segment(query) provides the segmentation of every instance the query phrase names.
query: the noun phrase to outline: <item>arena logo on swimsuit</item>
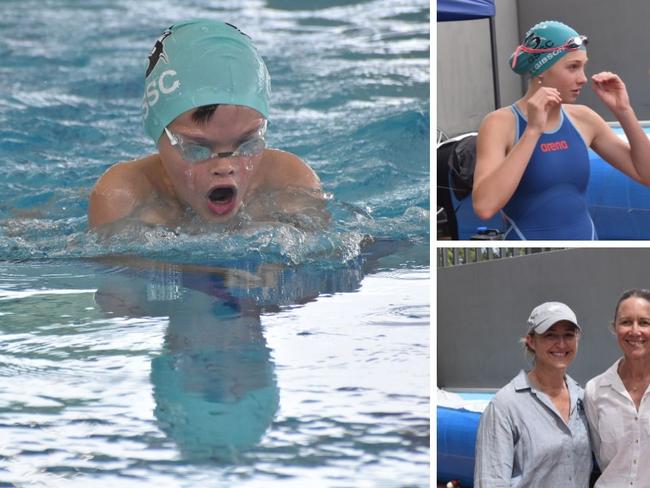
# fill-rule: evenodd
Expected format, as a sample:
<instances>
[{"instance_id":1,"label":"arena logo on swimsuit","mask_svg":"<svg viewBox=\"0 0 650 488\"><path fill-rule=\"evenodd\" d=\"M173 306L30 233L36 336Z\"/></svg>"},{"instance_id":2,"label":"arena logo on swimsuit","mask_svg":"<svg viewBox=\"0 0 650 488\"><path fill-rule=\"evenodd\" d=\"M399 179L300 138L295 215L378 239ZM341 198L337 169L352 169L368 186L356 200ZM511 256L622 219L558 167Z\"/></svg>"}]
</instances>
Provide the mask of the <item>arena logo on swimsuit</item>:
<instances>
[{"instance_id":1,"label":"arena logo on swimsuit","mask_svg":"<svg viewBox=\"0 0 650 488\"><path fill-rule=\"evenodd\" d=\"M553 142L545 143L540 145L542 152L546 152L559 151L568 150L569 146L566 140L561 140Z\"/></svg>"}]
</instances>

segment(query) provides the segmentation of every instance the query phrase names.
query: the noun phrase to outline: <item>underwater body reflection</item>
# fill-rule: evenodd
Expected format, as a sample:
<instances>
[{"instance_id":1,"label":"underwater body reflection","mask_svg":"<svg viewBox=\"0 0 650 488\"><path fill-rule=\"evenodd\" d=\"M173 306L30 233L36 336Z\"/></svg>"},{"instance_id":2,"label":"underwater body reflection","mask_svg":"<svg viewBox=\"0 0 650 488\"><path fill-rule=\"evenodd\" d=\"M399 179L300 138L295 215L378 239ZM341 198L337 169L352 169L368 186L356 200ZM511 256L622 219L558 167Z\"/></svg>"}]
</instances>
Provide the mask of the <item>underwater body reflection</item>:
<instances>
[{"instance_id":1,"label":"underwater body reflection","mask_svg":"<svg viewBox=\"0 0 650 488\"><path fill-rule=\"evenodd\" d=\"M0 484L59 486L261 486L301 487L312 483L341 488L368 482L390 486L427 486L429 467L429 268L423 264L396 270L395 263L425 263L427 247L380 240L364 248L363 258L336 264L323 261L292 266L238 259L237 263L211 260L212 266L167 263L141 257L122 257L16 262L0 261L0 459Z\"/></svg>"},{"instance_id":2,"label":"underwater body reflection","mask_svg":"<svg viewBox=\"0 0 650 488\"><path fill-rule=\"evenodd\" d=\"M243 270L202 266L166 264L141 258L116 258L106 261L129 265L119 267L117 272L101 273L95 300L103 312L113 317L131 318L153 316L168 318L162 353L151 360L151 379L155 404L154 413L160 427L176 444L183 458L190 460L208 460L237 463L241 452L256 445L270 426L278 410L280 397L272 355L264 337L261 316L264 312L276 311L280 306L310 302L323 294L352 291L358 288L364 271L355 266L324 271L300 267L261 266L253 273Z\"/></svg>"}]
</instances>

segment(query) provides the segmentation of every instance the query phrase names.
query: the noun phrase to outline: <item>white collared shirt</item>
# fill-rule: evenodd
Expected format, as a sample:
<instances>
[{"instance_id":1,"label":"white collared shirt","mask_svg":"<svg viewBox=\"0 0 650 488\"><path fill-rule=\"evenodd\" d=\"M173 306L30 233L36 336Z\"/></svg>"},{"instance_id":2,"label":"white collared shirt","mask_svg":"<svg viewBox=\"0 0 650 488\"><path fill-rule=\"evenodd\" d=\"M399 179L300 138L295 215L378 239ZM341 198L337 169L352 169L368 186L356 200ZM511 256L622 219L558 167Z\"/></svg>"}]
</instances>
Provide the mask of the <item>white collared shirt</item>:
<instances>
[{"instance_id":1,"label":"white collared shirt","mask_svg":"<svg viewBox=\"0 0 650 488\"><path fill-rule=\"evenodd\" d=\"M650 487L650 387L643 395L638 412L617 371L621 359L618 359L608 370L588 382L585 389L585 407L590 429L593 448L602 473L594 488L627 488Z\"/></svg>"}]
</instances>

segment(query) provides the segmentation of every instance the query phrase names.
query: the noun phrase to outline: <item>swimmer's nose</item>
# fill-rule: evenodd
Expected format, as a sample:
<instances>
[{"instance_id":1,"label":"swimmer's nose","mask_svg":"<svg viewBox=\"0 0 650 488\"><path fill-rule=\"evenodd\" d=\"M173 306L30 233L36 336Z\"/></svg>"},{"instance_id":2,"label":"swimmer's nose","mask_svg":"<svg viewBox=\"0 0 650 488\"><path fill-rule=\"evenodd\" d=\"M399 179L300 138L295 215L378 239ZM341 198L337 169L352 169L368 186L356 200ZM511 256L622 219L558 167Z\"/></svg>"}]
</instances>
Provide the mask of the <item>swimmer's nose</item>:
<instances>
[{"instance_id":1,"label":"swimmer's nose","mask_svg":"<svg viewBox=\"0 0 650 488\"><path fill-rule=\"evenodd\" d=\"M582 85L586 84L588 81L588 79L583 69L581 72L581 75L578 81L579 84Z\"/></svg>"},{"instance_id":2,"label":"swimmer's nose","mask_svg":"<svg viewBox=\"0 0 650 488\"><path fill-rule=\"evenodd\" d=\"M233 163L230 158L215 158L211 160L212 166L211 170L213 175L218 176L229 176L235 173L235 168Z\"/></svg>"}]
</instances>

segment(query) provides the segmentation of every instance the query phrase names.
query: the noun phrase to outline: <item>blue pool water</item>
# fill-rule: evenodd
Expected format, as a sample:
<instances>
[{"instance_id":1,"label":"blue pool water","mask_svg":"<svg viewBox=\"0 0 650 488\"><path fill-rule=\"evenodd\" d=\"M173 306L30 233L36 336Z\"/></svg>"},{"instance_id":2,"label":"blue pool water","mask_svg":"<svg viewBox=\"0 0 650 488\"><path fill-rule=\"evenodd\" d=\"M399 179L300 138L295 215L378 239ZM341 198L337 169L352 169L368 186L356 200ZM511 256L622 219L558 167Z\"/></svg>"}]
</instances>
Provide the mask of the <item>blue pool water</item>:
<instances>
[{"instance_id":1,"label":"blue pool water","mask_svg":"<svg viewBox=\"0 0 650 488\"><path fill-rule=\"evenodd\" d=\"M0 485L83 486L384 486L429 486L429 4L420 0L315 1L306 3L286 0L231 2L8 0L0 3L0 157ZM298 154L315 168L330 196L331 227L313 234L281 222L250 223L235 230L179 233L160 228L133 229L103 242L86 231L87 198L94 181L114 162L137 158L155 150L142 131L139 108L146 55L163 28L185 17L216 17L233 23L252 36L266 60L274 83L269 144Z\"/></svg>"}]
</instances>

